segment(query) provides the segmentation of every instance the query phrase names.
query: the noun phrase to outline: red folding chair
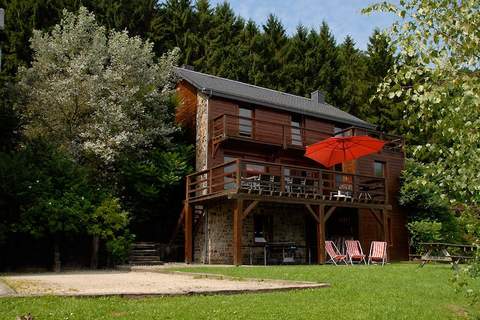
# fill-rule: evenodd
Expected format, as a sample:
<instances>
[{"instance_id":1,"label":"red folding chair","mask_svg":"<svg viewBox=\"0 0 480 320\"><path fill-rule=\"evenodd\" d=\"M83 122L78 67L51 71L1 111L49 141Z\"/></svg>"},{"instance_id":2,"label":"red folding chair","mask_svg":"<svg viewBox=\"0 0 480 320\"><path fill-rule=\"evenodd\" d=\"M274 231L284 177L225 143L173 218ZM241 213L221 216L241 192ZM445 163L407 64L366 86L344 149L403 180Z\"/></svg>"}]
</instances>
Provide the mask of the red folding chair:
<instances>
[{"instance_id":1,"label":"red folding chair","mask_svg":"<svg viewBox=\"0 0 480 320\"><path fill-rule=\"evenodd\" d=\"M385 263L387 258L387 242L376 241L372 241L368 260L368 264L377 263L381 263L383 267Z\"/></svg>"},{"instance_id":2,"label":"red folding chair","mask_svg":"<svg viewBox=\"0 0 480 320\"><path fill-rule=\"evenodd\" d=\"M360 264L363 261L364 264L366 264L366 257L363 253L363 251L360 242L357 240L346 240L345 242L346 248L347 258L349 262L353 265L354 261Z\"/></svg>"},{"instance_id":3,"label":"red folding chair","mask_svg":"<svg viewBox=\"0 0 480 320\"><path fill-rule=\"evenodd\" d=\"M338 249L335 245L333 241L325 241L325 245L326 251L328 255L331 258L325 263L329 263L331 262L336 265L338 264L336 263L344 262L347 266L348 264L346 260L348 256L340 254L339 250Z\"/></svg>"}]
</instances>

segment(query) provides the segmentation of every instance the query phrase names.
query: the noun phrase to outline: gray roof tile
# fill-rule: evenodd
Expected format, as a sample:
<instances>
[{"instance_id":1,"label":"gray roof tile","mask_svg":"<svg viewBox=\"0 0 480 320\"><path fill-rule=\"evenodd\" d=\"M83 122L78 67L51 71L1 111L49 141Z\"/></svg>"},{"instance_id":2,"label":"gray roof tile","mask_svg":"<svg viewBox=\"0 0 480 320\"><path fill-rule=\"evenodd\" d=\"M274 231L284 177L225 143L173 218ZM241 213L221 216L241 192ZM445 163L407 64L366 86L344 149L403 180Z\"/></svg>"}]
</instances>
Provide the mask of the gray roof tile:
<instances>
[{"instance_id":1,"label":"gray roof tile","mask_svg":"<svg viewBox=\"0 0 480 320\"><path fill-rule=\"evenodd\" d=\"M319 103L308 98L285 93L278 91L253 85L211 75L183 68L176 67L175 70L178 77L185 80L203 92L215 96L222 97L274 108L297 113L309 115L350 125L373 128L374 126L354 116L326 103Z\"/></svg>"}]
</instances>

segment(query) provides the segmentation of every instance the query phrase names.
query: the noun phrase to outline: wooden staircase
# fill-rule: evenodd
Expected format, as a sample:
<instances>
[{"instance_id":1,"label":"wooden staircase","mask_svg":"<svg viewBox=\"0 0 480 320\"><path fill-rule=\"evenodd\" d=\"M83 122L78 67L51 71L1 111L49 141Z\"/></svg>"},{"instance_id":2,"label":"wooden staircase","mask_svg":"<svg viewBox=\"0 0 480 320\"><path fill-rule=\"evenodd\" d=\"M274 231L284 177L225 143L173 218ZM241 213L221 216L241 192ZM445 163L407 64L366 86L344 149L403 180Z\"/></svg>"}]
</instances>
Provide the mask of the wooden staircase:
<instances>
[{"instance_id":1,"label":"wooden staircase","mask_svg":"<svg viewBox=\"0 0 480 320\"><path fill-rule=\"evenodd\" d=\"M160 259L159 244L154 242L135 242L132 246L130 253L129 262L130 265L160 265L164 263Z\"/></svg>"}]
</instances>

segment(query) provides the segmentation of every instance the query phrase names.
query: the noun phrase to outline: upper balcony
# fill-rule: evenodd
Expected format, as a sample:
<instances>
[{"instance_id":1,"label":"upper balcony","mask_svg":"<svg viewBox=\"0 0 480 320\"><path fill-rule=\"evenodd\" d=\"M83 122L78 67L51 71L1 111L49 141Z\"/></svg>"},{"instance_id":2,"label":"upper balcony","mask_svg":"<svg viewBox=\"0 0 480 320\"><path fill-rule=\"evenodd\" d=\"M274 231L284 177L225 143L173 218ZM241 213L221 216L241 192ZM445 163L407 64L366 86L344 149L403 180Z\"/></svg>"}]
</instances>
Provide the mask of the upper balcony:
<instances>
[{"instance_id":1,"label":"upper balcony","mask_svg":"<svg viewBox=\"0 0 480 320\"><path fill-rule=\"evenodd\" d=\"M238 116L224 114L212 120L211 124L213 147L213 153L222 142L231 139L253 142L277 146L284 148L303 149L309 145L336 135L350 136L367 135L386 141L384 149L399 152L403 152L404 141L403 137L394 135L387 134L374 130L356 127L350 127L336 133L306 128L302 126L297 126Z\"/></svg>"}]
</instances>

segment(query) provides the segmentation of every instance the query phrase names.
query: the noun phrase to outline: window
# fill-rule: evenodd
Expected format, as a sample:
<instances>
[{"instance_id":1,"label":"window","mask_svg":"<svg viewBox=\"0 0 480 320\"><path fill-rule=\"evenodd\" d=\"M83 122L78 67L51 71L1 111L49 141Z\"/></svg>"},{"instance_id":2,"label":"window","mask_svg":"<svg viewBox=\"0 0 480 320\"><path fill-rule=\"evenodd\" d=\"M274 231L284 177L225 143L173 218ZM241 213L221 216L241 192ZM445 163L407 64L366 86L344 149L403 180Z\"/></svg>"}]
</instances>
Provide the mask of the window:
<instances>
[{"instance_id":1,"label":"window","mask_svg":"<svg viewBox=\"0 0 480 320\"><path fill-rule=\"evenodd\" d=\"M385 177L385 163L380 161L374 161L374 175L377 177Z\"/></svg>"},{"instance_id":2,"label":"window","mask_svg":"<svg viewBox=\"0 0 480 320\"><path fill-rule=\"evenodd\" d=\"M296 115L292 115L291 120L291 141L292 145L301 146L303 145L302 137L301 132L301 116Z\"/></svg>"},{"instance_id":3,"label":"window","mask_svg":"<svg viewBox=\"0 0 480 320\"><path fill-rule=\"evenodd\" d=\"M239 110L239 135L245 137L252 137L253 129L252 121L253 111L250 109L242 107L240 107Z\"/></svg>"},{"instance_id":4,"label":"window","mask_svg":"<svg viewBox=\"0 0 480 320\"><path fill-rule=\"evenodd\" d=\"M257 243L263 243L274 240L273 239L273 216L269 215L254 215L254 241Z\"/></svg>"}]
</instances>

